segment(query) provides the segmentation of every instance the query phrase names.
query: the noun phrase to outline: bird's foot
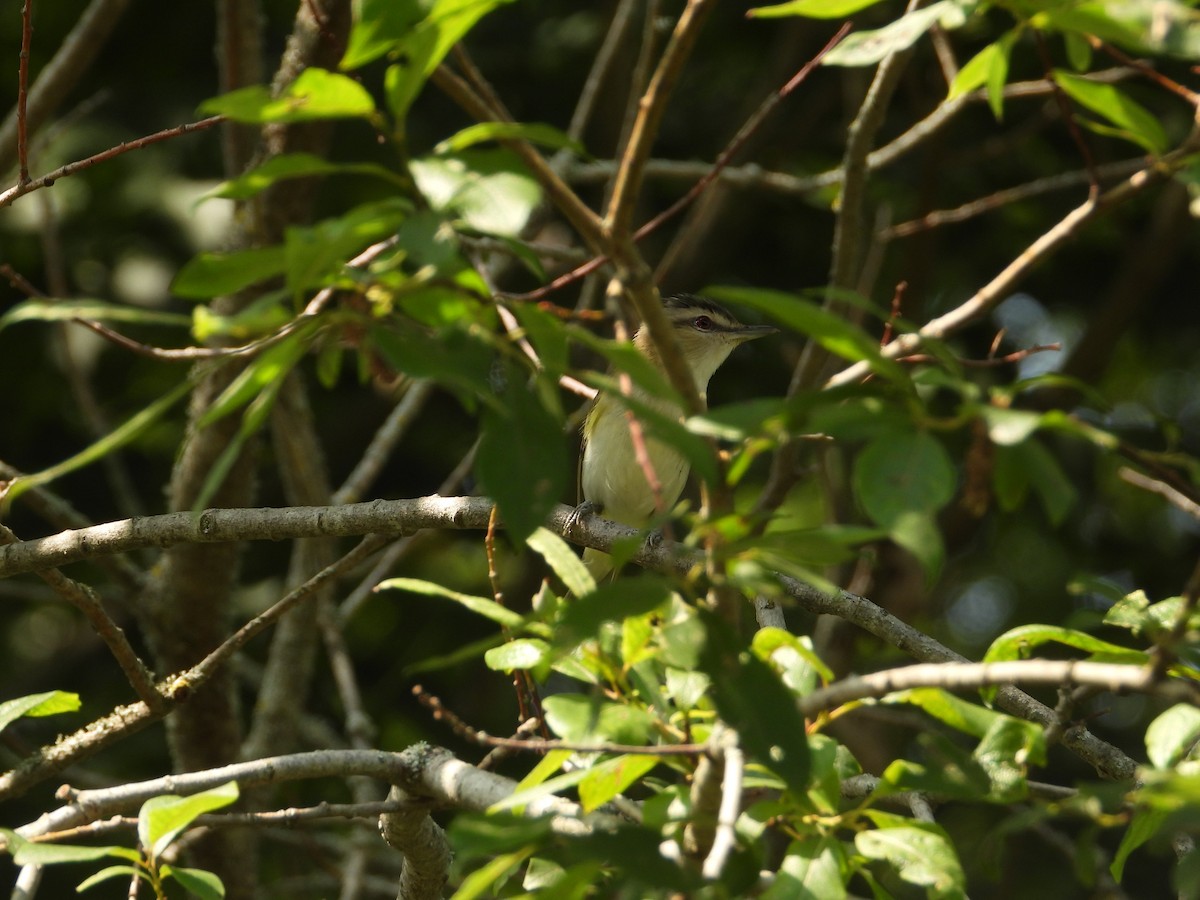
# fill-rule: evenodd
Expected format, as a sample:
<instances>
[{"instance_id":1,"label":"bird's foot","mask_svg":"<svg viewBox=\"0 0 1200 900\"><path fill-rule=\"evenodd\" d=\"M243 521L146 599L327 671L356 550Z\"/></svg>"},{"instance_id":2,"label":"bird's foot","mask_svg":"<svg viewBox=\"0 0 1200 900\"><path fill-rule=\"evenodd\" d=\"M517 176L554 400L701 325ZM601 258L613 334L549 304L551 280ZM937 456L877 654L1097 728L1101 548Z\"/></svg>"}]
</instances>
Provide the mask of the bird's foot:
<instances>
[{"instance_id":1,"label":"bird's foot","mask_svg":"<svg viewBox=\"0 0 1200 900\"><path fill-rule=\"evenodd\" d=\"M572 510L567 519L565 531L569 533L574 531L585 519L599 514L603 508L600 504L585 499Z\"/></svg>"}]
</instances>

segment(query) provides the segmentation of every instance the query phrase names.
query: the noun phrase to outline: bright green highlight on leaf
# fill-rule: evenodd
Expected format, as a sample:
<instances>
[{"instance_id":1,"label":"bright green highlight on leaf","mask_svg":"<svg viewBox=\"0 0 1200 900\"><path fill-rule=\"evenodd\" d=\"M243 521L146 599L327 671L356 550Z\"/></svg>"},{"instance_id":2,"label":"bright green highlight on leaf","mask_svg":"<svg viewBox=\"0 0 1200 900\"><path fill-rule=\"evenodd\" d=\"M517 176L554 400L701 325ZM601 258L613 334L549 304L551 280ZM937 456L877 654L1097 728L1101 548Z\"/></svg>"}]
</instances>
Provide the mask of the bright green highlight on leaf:
<instances>
[{"instance_id":1,"label":"bright green highlight on leaf","mask_svg":"<svg viewBox=\"0 0 1200 900\"><path fill-rule=\"evenodd\" d=\"M235 121L248 124L289 123L341 118L362 118L371 116L375 111L375 104L369 92L351 77L318 68L307 68L277 97L272 97L269 86L257 85L239 89L204 102L198 110L205 115L224 115Z\"/></svg>"},{"instance_id":2,"label":"bright green highlight on leaf","mask_svg":"<svg viewBox=\"0 0 1200 900\"><path fill-rule=\"evenodd\" d=\"M496 122L483 122L465 128L434 146L434 153L440 155L457 153L482 142L520 140L551 149L567 149L578 155L586 153L582 145L554 126L541 123Z\"/></svg>"},{"instance_id":3,"label":"bright green highlight on leaf","mask_svg":"<svg viewBox=\"0 0 1200 900\"><path fill-rule=\"evenodd\" d=\"M820 19L839 18L850 16L862 10L881 2L881 0L794 0L772 6L760 7L749 10L747 15L752 18L773 18L797 16Z\"/></svg>"},{"instance_id":4,"label":"bright green highlight on leaf","mask_svg":"<svg viewBox=\"0 0 1200 900\"><path fill-rule=\"evenodd\" d=\"M1115 126L1115 134L1136 143L1152 153L1163 153L1169 145L1167 135L1156 117L1115 85L1096 82L1062 70L1054 70L1054 78L1057 84L1074 100L1089 110L1102 116Z\"/></svg>"},{"instance_id":5,"label":"bright green highlight on leaf","mask_svg":"<svg viewBox=\"0 0 1200 900\"><path fill-rule=\"evenodd\" d=\"M48 300L34 299L16 305L0 318L0 331L14 324L31 321L70 321L78 319L121 322L143 325L163 325L187 327L191 322L189 315L171 313L99 300L81 299Z\"/></svg>"},{"instance_id":6,"label":"bright green highlight on leaf","mask_svg":"<svg viewBox=\"0 0 1200 900\"><path fill-rule=\"evenodd\" d=\"M231 781L217 787L188 796L164 795L148 799L140 809L138 819L138 835L140 844L146 849L151 859L155 859L201 814L225 807L237 800L239 793L236 781Z\"/></svg>"},{"instance_id":7,"label":"bright green highlight on leaf","mask_svg":"<svg viewBox=\"0 0 1200 900\"><path fill-rule=\"evenodd\" d=\"M236 178L226 181L200 199L221 198L243 200L255 196L276 183L286 180L304 177L343 174L371 175L389 183L395 188L404 189L407 185L403 178L385 167L368 163L333 163L321 157L306 153L291 153L276 156Z\"/></svg>"},{"instance_id":8,"label":"bright green highlight on leaf","mask_svg":"<svg viewBox=\"0 0 1200 900\"><path fill-rule=\"evenodd\" d=\"M40 717L76 711L81 707L79 695L74 693L62 691L49 691L0 702L0 732L12 722L21 717Z\"/></svg>"},{"instance_id":9,"label":"bright green highlight on leaf","mask_svg":"<svg viewBox=\"0 0 1200 900\"><path fill-rule=\"evenodd\" d=\"M940 0L926 7L916 9L878 30L853 32L823 58L822 64L851 67L873 65L892 53L907 49L936 24L949 31L962 27L979 4L974 0Z\"/></svg>"},{"instance_id":10,"label":"bright green highlight on leaf","mask_svg":"<svg viewBox=\"0 0 1200 900\"><path fill-rule=\"evenodd\" d=\"M393 578L381 582L375 589L376 591L391 590L400 590L423 595L448 599L475 613L506 627L517 628L524 624L523 617L489 598L465 594L432 582L410 578Z\"/></svg>"},{"instance_id":11,"label":"bright green highlight on leaf","mask_svg":"<svg viewBox=\"0 0 1200 900\"><path fill-rule=\"evenodd\" d=\"M1178 704L1161 713L1149 726L1144 737L1149 760L1156 768L1165 769L1177 764L1184 758L1200 738L1200 710L1188 704Z\"/></svg>"}]
</instances>

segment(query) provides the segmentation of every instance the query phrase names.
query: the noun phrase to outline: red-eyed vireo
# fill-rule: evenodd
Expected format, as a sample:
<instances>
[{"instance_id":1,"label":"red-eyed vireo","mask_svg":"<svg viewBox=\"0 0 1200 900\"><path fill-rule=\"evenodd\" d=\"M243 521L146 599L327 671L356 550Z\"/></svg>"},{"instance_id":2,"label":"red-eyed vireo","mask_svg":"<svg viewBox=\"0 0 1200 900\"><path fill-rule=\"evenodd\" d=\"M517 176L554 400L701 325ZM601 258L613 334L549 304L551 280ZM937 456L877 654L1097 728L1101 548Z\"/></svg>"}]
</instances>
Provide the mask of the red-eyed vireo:
<instances>
[{"instance_id":1,"label":"red-eyed vireo","mask_svg":"<svg viewBox=\"0 0 1200 900\"><path fill-rule=\"evenodd\" d=\"M657 492L646 477L646 467L638 458L625 405L618 398L602 393L598 395L584 422L580 479L585 508L635 528L645 526L658 511L669 511L681 494L690 468L685 458L671 446L649 437L645 438L646 459L657 483ZM703 403L711 377L736 347L747 341L774 333L778 330L766 325L743 325L719 304L698 296L682 294L664 298L664 309L695 382L696 389ZM683 411L677 402L650 395L634 384L631 397L666 415L682 416ZM611 556L588 548L583 560L598 582L612 570ZM657 352L645 326L634 335L633 345L657 367L662 368Z\"/></svg>"}]
</instances>

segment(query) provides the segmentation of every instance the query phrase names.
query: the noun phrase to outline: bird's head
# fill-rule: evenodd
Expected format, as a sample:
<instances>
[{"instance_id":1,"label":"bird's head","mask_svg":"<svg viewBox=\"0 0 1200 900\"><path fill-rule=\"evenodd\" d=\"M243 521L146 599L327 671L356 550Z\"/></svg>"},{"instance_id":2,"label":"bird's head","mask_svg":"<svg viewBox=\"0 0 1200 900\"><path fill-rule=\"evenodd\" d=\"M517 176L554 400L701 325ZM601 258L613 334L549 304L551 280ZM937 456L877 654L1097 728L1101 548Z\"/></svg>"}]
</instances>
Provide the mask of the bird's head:
<instances>
[{"instance_id":1,"label":"bird's head","mask_svg":"<svg viewBox=\"0 0 1200 900\"><path fill-rule=\"evenodd\" d=\"M764 325L743 325L724 307L706 298L688 294L676 294L663 299L664 310L695 380L698 392L704 395L710 378L736 347L744 342L778 332L776 328ZM635 335L634 344L651 359L658 359L647 330L644 325Z\"/></svg>"}]
</instances>

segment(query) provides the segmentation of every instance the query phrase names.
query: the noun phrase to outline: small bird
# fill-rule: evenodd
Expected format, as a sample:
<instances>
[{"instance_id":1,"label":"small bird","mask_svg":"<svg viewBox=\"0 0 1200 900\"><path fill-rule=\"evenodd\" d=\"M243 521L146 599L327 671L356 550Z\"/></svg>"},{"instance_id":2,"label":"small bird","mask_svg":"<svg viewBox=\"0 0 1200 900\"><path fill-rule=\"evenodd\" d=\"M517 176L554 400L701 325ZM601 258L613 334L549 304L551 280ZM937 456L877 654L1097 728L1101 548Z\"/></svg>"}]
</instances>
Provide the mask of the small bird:
<instances>
[{"instance_id":1,"label":"small bird","mask_svg":"<svg viewBox=\"0 0 1200 900\"><path fill-rule=\"evenodd\" d=\"M673 447L647 436L645 442L648 459L658 484L657 493L651 486L636 453L625 406L616 397L600 393L584 421L580 479L584 501L580 511L596 511L617 522L636 527L645 526L658 510L668 510L675 504L686 482L689 466L685 458ZM664 308L704 404L710 378L739 344L777 332L771 325L743 325L718 303L696 295L678 294L663 299ZM648 394L635 384L630 396L659 412L680 417L684 413L678 403ZM583 557L586 566L598 582L613 569L610 555L588 548ZM645 325L636 332L632 344L659 369L663 368Z\"/></svg>"}]
</instances>

